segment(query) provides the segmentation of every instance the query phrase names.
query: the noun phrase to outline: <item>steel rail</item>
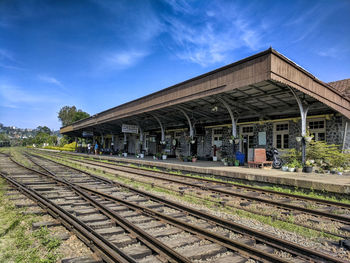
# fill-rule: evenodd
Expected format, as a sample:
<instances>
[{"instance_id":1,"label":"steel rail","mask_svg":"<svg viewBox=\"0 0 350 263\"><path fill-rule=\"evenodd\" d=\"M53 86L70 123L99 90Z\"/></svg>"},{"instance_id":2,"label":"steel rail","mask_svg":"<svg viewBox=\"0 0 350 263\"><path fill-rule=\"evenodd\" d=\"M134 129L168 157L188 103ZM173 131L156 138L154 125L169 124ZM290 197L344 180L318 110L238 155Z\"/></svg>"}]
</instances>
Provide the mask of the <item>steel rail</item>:
<instances>
[{"instance_id":1,"label":"steel rail","mask_svg":"<svg viewBox=\"0 0 350 263\"><path fill-rule=\"evenodd\" d=\"M136 261L123 252L123 251L116 247L103 237L81 221L68 213L68 212L58 206L48 199L39 194L37 191L28 188L24 185L14 180L0 171L0 175L10 183L30 198L35 200L41 204L45 208L52 212L50 214L57 218L57 216L63 221L65 226L69 229L73 229L77 231L83 238L82 240L86 240L89 247L92 247L92 245L101 257L108 262L129 263L136 263Z\"/></svg>"},{"instance_id":2,"label":"steel rail","mask_svg":"<svg viewBox=\"0 0 350 263\"><path fill-rule=\"evenodd\" d=\"M109 208L99 203L95 200L79 189L75 184L63 179L58 178L57 175L48 169L38 164L32 160L32 162L43 169L50 174L40 173L41 175L48 176L52 179L60 183L68 186L86 199L102 212L109 217L114 219L120 226L130 232L135 234L140 241L147 245L155 251L167 258L168 258L169 262L178 263L176 262L187 263L192 262L187 258L181 255L174 250L150 235L149 234L133 224L128 220L120 216ZM13 162L22 167L28 169L32 171L39 172L37 171L25 166L10 158Z\"/></svg>"},{"instance_id":3,"label":"steel rail","mask_svg":"<svg viewBox=\"0 0 350 263\"><path fill-rule=\"evenodd\" d=\"M348 262L333 257L329 255L304 247L292 242L278 238L274 236L245 226L241 224L235 223L231 221L220 218L216 216L207 214L198 210L191 208L173 201L168 200L166 199L138 189L133 188L127 185L104 178L100 176L94 175L83 170L53 161L54 162L63 166L71 168L75 170L89 175L99 180L128 189L128 190L132 191L156 201L164 204L170 207L175 209L179 209L185 211L189 214L197 217L202 219L209 220L213 222L217 225L238 233L254 237L258 241L288 252L294 255L310 258L322 259L327 260L331 262L343 263Z\"/></svg>"},{"instance_id":4,"label":"steel rail","mask_svg":"<svg viewBox=\"0 0 350 263\"><path fill-rule=\"evenodd\" d=\"M211 241L219 244L229 249L250 257L253 255L254 259L270 262L279 263L287 263L288 261L275 256L242 243L229 239L225 237L200 228L182 221L178 220L142 206L117 198L81 185L73 183L69 183L68 181L59 179L56 174L45 167L32 160L32 162L48 172L52 177L54 179L69 186L90 201L98 206L105 207L79 189L80 188L95 194L123 204L130 208L142 211L146 214L169 223L188 232L201 236ZM128 220L124 219L112 210L106 207L104 209L113 217L127 225L127 227L133 228L137 234L146 235L156 243L165 246L165 245L139 228L132 225ZM191 262L179 255L179 262Z\"/></svg>"},{"instance_id":5,"label":"steel rail","mask_svg":"<svg viewBox=\"0 0 350 263\"><path fill-rule=\"evenodd\" d=\"M300 223L294 222L293 224L300 226L317 231L327 234L339 237L344 239L348 239L350 237L347 235L345 235L332 232L326 230L311 226ZM250 210L243 207L238 208L234 206L232 206L232 207L243 210L248 212L253 213L264 216L266 216L266 214L255 211L253 212ZM54 161L50 159L46 159L58 164L71 168L71 169L79 171L77 168L73 167L60 163ZM206 198L202 198L202 199L213 202L219 205L222 205L222 202L218 201L214 201ZM289 222L283 219L277 219L285 222ZM28 156L28 160L29 159L32 157ZM35 156L38 158L43 158L41 157ZM175 191L173 188L172 191ZM177 192L181 193L180 191ZM160 178L161 180L163 179L161 178Z\"/></svg>"},{"instance_id":6,"label":"steel rail","mask_svg":"<svg viewBox=\"0 0 350 263\"><path fill-rule=\"evenodd\" d=\"M285 260L249 246L243 243L238 242L196 226L156 211L140 205L135 204L119 198L104 193L78 184L79 187L96 195L102 196L104 198L112 201L121 203L131 208L141 210L146 214L160 220L165 221L171 224L188 232L198 235L203 236L207 239L213 242L217 243L234 251L238 252L247 256L256 255L262 260L267 260L270 262L290 262L287 260Z\"/></svg>"},{"instance_id":7,"label":"steel rail","mask_svg":"<svg viewBox=\"0 0 350 263\"><path fill-rule=\"evenodd\" d=\"M184 178L196 179L200 181L208 182L212 183L216 183L232 187L233 186L254 191L269 193L293 198L303 200L314 201L314 202L326 205L332 205L337 206L341 208L345 208L350 209L350 204L342 203L334 201L315 198L306 196L302 196L293 194L280 192L272 190L267 189L263 189L251 186L242 185L231 182L232 183L225 182L221 182L207 178L190 177L190 176L183 175L171 173L164 171L158 171L154 173L167 174L165 175L174 176ZM144 171L155 172L143 168L137 167L131 167L118 164L116 160L111 160L105 159L108 161L114 163L103 163L107 164L124 167L131 169L139 170ZM77 157L86 159L84 161L89 161L87 157L79 155L75 156L69 153L71 159L77 159ZM96 157L91 156L93 159L100 163L101 163L101 159ZM228 179L232 179L231 177L217 176L218 177L223 177ZM45 153L47 155L53 155L53 154L49 154ZM62 156L67 157L67 154ZM55 156L60 154L54 154ZM122 162L124 161L119 161Z\"/></svg>"},{"instance_id":8,"label":"steel rail","mask_svg":"<svg viewBox=\"0 0 350 263\"><path fill-rule=\"evenodd\" d=\"M283 203L268 199L264 198L251 196L248 194L243 194L230 191L229 190L219 189L187 182L169 178L162 178L155 175L145 174L145 172L148 172L156 174L160 174L163 172L157 172L149 171L141 169L129 167L122 167L124 168L116 167L111 167L101 164L97 164L86 161L81 162L93 165L114 170L133 173L137 175L150 177L151 178L162 180L185 185L200 189L218 193L222 194L229 195L241 198L270 204L277 207L285 208L289 210L297 210L311 215L322 216L322 217L348 225L350 224L350 218L344 216L311 209L299 206ZM187 176L180 176L189 179L198 179L196 178L191 178ZM130 171L135 169L136 170L144 170L141 172ZM222 182L210 181L217 184L221 184ZM227 183L226 187L227 186L233 186ZM260 189L259 191L261 192L265 191ZM317 203L322 204L319 200ZM173 176L175 174L168 174ZM109 164L114 166L114 164ZM54 162L56 161L50 160Z\"/></svg>"}]
</instances>

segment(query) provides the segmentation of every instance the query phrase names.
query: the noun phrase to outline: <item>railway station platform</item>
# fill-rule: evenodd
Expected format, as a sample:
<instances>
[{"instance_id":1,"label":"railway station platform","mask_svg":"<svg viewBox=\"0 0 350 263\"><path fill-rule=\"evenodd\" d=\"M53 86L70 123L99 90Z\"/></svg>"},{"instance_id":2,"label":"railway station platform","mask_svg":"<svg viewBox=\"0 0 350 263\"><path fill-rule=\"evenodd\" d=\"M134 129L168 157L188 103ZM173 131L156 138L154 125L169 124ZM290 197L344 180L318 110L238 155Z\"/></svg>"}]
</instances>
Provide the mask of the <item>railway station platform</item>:
<instances>
[{"instance_id":1,"label":"railway station platform","mask_svg":"<svg viewBox=\"0 0 350 263\"><path fill-rule=\"evenodd\" d=\"M185 171L185 172L194 173L224 177L252 182L272 184L323 191L336 193L349 194L350 192L350 174L341 175L331 174L306 173L286 172L274 169L257 169L240 166L239 167L231 166L224 166L222 162L204 161L199 160L196 162L183 162L174 158L169 158L166 160L155 160L151 157L146 156L143 160L135 157L136 156L121 157L102 155L89 155L81 153L68 153L74 155L79 155L97 157L101 159L117 161L167 169Z\"/></svg>"}]
</instances>

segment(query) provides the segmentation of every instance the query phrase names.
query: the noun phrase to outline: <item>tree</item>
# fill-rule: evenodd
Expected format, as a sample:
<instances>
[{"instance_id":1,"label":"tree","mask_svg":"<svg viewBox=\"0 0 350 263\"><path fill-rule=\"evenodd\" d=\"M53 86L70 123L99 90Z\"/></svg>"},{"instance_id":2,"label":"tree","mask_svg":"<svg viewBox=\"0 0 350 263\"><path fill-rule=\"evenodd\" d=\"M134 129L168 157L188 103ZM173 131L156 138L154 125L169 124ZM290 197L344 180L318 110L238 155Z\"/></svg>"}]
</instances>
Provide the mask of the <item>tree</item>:
<instances>
[{"instance_id":1,"label":"tree","mask_svg":"<svg viewBox=\"0 0 350 263\"><path fill-rule=\"evenodd\" d=\"M90 116L88 113L81 111L83 110L78 110L75 114L73 118L73 122L83 119L84 119Z\"/></svg>"},{"instance_id":2,"label":"tree","mask_svg":"<svg viewBox=\"0 0 350 263\"><path fill-rule=\"evenodd\" d=\"M76 110L78 109L74 106L70 107L71 106L65 106L61 108L58 114L58 118L61 122L63 127L71 124L72 123L81 119L82 119L86 118L90 116L89 114L81 110L82 109Z\"/></svg>"},{"instance_id":3,"label":"tree","mask_svg":"<svg viewBox=\"0 0 350 263\"><path fill-rule=\"evenodd\" d=\"M51 134L51 130L46 126L38 126L36 129L38 134L39 133L44 133L49 135Z\"/></svg>"}]
</instances>

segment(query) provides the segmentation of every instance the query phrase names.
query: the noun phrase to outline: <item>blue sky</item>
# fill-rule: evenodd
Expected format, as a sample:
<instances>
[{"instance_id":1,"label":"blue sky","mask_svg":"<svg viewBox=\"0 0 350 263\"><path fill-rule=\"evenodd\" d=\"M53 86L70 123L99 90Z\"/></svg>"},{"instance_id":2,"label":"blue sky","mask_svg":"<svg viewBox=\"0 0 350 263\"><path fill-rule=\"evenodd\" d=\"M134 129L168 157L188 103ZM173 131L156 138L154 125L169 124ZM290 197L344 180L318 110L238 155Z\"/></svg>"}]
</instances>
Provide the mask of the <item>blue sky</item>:
<instances>
[{"instance_id":1,"label":"blue sky","mask_svg":"<svg viewBox=\"0 0 350 263\"><path fill-rule=\"evenodd\" d=\"M0 0L0 122L6 125L28 128L34 128L40 125L46 125L52 129L57 129L61 126L56 115L62 106L74 105L90 114L94 114L112 107L148 94L272 47L297 63L323 81L331 81L350 78L350 0L258 1L201 1L113 0L56 0Z\"/></svg>"}]
</instances>

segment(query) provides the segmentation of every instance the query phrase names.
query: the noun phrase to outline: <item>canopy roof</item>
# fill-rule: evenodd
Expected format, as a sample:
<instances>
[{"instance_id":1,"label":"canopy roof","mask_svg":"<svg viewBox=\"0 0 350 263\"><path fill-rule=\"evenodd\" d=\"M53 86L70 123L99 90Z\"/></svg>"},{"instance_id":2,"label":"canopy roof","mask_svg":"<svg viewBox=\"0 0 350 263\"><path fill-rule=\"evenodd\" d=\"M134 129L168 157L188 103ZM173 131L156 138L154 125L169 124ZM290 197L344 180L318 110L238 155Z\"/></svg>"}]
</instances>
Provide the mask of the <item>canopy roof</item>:
<instances>
[{"instance_id":1,"label":"canopy roof","mask_svg":"<svg viewBox=\"0 0 350 263\"><path fill-rule=\"evenodd\" d=\"M114 134L121 132L121 123L140 125L145 130L159 129L159 125L154 116L158 116L167 128L174 128L187 126L186 118L180 110L184 110L196 125L203 125L230 122L230 117L221 100L225 100L239 118L240 121L253 120L262 120L275 119L288 116L297 116L299 112L298 106L290 89L294 89L304 103L311 105L309 114L322 114L334 112L338 112L350 119L350 99L330 85L319 80L302 68L276 51L272 48L234 63L175 85L135 100L110 109L61 128L60 133L77 136L81 136L83 131L89 131Z\"/></svg>"},{"instance_id":2,"label":"canopy roof","mask_svg":"<svg viewBox=\"0 0 350 263\"><path fill-rule=\"evenodd\" d=\"M330 85L340 92L343 96L349 99L350 99L350 79L343 79L345 80L340 80L327 83Z\"/></svg>"}]
</instances>

